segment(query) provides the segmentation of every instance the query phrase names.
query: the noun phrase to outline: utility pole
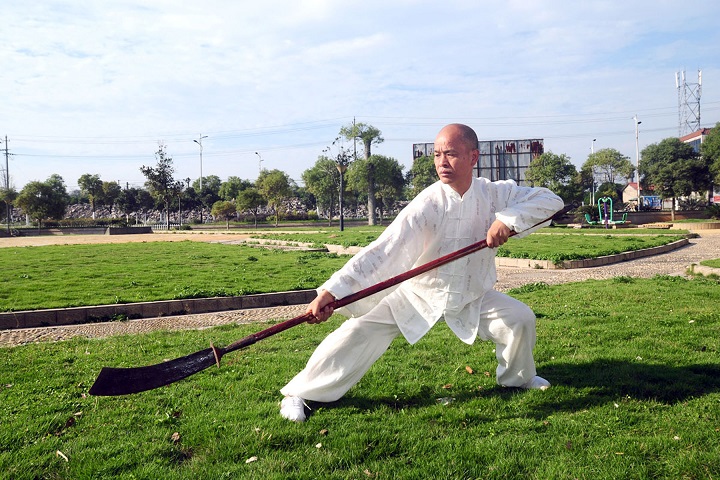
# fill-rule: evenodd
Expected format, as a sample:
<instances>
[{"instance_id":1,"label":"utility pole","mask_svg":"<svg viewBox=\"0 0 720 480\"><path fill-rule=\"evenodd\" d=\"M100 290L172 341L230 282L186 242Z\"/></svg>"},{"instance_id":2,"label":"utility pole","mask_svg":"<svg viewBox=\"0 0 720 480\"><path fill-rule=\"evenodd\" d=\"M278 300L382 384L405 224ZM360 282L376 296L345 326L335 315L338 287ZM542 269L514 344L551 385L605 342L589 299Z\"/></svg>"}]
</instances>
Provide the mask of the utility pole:
<instances>
[{"instance_id":1,"label":"utility pole","mask_svg":"<svg viewBox=\"0 0 720 480\"><path fill-rule=\"evenodd\" d=\"M5 135L5 147L4 151L5 155L5 183L6 195L10 196L9 195L10 191L9 163L9 158L8 139ZM7 231L10 235L11 211L9 200L9 197L6 197L6 215Z\"/></svg>"},{"instance_id":2,"label":"utility pole","mask_svg":"<svg viewBox=\"0 0 720 480\"><path fill-rule=\"evenodd\" d=\"M204 137L201 133L198 140L192 140L199 145L200 149L200 172L199 183L200 207L200 219L201 225L203 222L203 212L202 191L202 183L203 177L202 166L203 162L202 158L203 152L202 140L205 138L208 138L206 134Z\"/></svg>"},{"instance_id":3,"label":"utility pole","mask_svg":"<svg viewBox=\"0 0 720 480\"><path fill-rule=\"evenodd\" d=\"M637 114L633 118L635 122L635 136L636 158L636 168L637 188L638 206L638 210L639 210L641 198L641 194L639 174L639 129L638 127L642 122L638 120Z\"/></svg>"}]
</instances>

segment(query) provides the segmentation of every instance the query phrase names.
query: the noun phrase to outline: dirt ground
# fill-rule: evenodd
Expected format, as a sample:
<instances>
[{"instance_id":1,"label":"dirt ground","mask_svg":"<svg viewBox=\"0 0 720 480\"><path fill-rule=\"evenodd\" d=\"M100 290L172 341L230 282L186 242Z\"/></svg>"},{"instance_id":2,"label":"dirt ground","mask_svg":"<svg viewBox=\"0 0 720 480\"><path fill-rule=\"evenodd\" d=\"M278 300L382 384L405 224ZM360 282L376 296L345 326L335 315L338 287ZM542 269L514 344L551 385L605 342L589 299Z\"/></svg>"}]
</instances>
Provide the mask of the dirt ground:
<instances>
[{"instance_id":1,"label":"dirt ground","mask_svg":"<svg viewBox=\"0 0 720 480\"><path fill-rule=\"evenodd\" d=\"M184 241L188 240L212 243L248 239L252 234L248 232L195 232L189 231L185 232L156 233L117 235L54 235L34 236L4 237L0 238L0 248L57 245L87 244L143 243L163 241Z\"/></svg>"}]
</instances>

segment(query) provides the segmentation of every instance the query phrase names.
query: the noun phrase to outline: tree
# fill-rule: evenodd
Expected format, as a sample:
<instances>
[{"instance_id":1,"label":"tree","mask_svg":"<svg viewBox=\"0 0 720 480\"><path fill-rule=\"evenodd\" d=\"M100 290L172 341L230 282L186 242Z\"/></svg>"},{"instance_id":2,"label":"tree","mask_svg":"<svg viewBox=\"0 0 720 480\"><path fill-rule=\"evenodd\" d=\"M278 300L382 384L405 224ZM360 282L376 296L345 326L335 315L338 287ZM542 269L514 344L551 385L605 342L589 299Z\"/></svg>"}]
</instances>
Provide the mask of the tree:
<instances>
[{"instance_id":1,"label":"tree","mask_svg":"<svg viewBox=\"0 0 720 480\"><path fill-rule=\"evenodd\" d=\"M705 138L702 143L700 148L700 152L705 159L709 166L713 181L717 184L720 184L720 121L715 126Z\"/></svg>"},{"instance_id":2,"label":"tree","mask_svg":"<svg viewBox=\"0 0 720 480\"><path fill-rule=\"evenodd\" d=\"M255 227L257 229L257 216L260 208L266 205L267 202L260 192L254 187L250 187L240 192L236 200L236 208L241 211L251 211L254 217Z\"/></svg>"},{"instance_id":3,"label":"tree","mask_svg":"<svg viewBox=\"0 0 720 480\"><path fill-rule=\"evenodd\" d=\"M87 196L90 202L92 213L92 218L96 219L96 203L98 199L102 197L103 191L103 183L101 180L99 175L95 174L84 174L79 177L78 182L81 192Z\"/></svg>"},{"instance_id":4,"label":"tree","mask_svg":"<svg viewBox=\"0 0 720 480\"><path fill-rule=\"evenodd\" d=\"M121 191L115 201L115 203L120 210L126 215L126 223L129 224L129 216L140 209L137 193L139 189L133 187L128 189L122 190ZM137 222L137 216L136 218L136 224Z\"/></svg>"},{"instance_id":5,"label":"tree","mask_svg":"<svg viewBox=\"0 0 720 480\"><path fill-rule=\"evenodd\" d=\"M376 179L376 194L380 202L380 218L382 223L383 217L383 210L389 211L397 200L402 198L403 190L405 186L405 178L402 172L403 168L396 159L378 155L372 157L376 167L375 175Z\"/></svg>"},{"instance_id":6,"label":"tree","mask_svg":"<svg viewBox=\"0 0 720 480\"><path fill-rule=\"evenodd\" d=\"M7 227L9 232L11 222L12 218L11 212L12 206L16 200L18 193L13 187L9 187L3 186L0 190L0 199L5 205Z\"/></svg>"},{"instance_id":7,"label":"tree","mask_svg":"<svg viewBox=\"0 0 720 480\"><path fill-rule=\"evenodd\" d=\"M525 179L533 186L545 187L551 190L563 199L567 203L578 200L582 197L582 187L576 167L572 164L570 158L563 154L558 155L548 151L532 160L525 174Z\"/></svg>"},{"instance_id":8,"label":"tree","mask_svg":"<svg viewBox=\"0 0 720 480\"><path fill-rule=\"evenodd\" d=\"M278 226L279 222L279 212L283 201L291 195L291 187L292 181L286 173L276 169L272 170L262 170L256 182L257 189L267 201L268 205L274 210L276 219L275 225Z\"/></svg>"},{"instance_id":9,"label":"tree","mask_svg":"<svg viewBox=\"0 0 720 480\"><path fill-rule=\"evenodd\" d=\"M374 177L375 173L375 165L370 161L372 145L377 145L385 141L381 136L381 131L373 126L362 123L354 123L342 127L339 135L347 140L355 141L358 137L363 142L364 152L365 167L363 171L367 178L363 181L367 188L368 225L377 225L375 204L376 199L375 188L376 182Z\"/></svg>"},{"instance_id":10,"label":"tree","mask_svg":"<svg viewBox=\"0 0 720 480\"><path fill-rule=\"evenodd\" d=\"M377 201L383 198L387 201L391 202L396 199L401 197L401 193L395 192L399 184L401 191L405 184L405 180L402 176L402 168L395 159L377 155L373 155L368 159L357 159L349 168L347 174L347 184L349 189L359 192L365 192L369 195L372 193L375 197L373 201L367 200L368 208L372 204L375 209ZM371 215L375 219L375 214ZM373 224L378 224L375 220ZM396 176L399 172L400 177Z\"/></svg>"},{"instance_id":11,"label":"tree","mask_svg":"<svg viewBox=\"0 0 720 480\"><path fill-rule=\"evenodd\" d=\"M671 219L675 219L675 205L677 197L689 195L693 192L698 192L706 190L712 185L708 159L696 154L691 145L682 142L677 138L667 138L658 143L650 145L642 150L640 164L641 182L645 190L651 186L663 199L672 198Z\"/></svg>"},{"instance_id":12,"label":"tree","mask_svg":"<svg viewBox=\"0 0 720 480\"><path fill-rule=\"evenodd\" d=\"M423 190L437 181L438 177L435 167L433 157L429 156L422 156L415 159L412 167L408 173L407 184L408 182L411 186L410 194L413 198Z\"/></svg>"},{"instance_id":13,"label":"tree","mask_svg":"<svg viewBox=\"0 0 720 480\"><path fill-rule=\"evenodd\" d=\"M166 225L169 229L169 211L171 202L173 198L182 188L182 182L176 182L173 178L174 169L171 157L167 156L165 144L160 144L156 153L157 163L156 167L141 166L140 170L147 180L145 184L151 194L158 202L163 204L165 208Z\"/></svg>"},{"instance_id":14,"label":"tree","mask_svg":"<svg viewBox=\"0 0 720 480\"><path fill-rule=\"evenodd\" d=\"M108 207L112 207L114 205L122 190L118 182L113 181L111 182L107 182L103 181L102 184L102 191L101 202Z\"/></svg>"},{"instance_id":15,"label":"tree","mask_svg":"<svg viewBox=\"0 0 720 480\"><path fill-rule=\"evenodd\" d=\"M25 213L38 222L38 228L41 228L42 222L45 218L57 219L61 219L69 202L69 198L64 181L59 175L53 173L45 182L33 181L26 184L17 198L16 203Z\"/></svg>"},{"instance_id":16,"label":"tree","mask_svg":"<svg viewBox=\"0 0 720 480\"><path fill-rule=\"evenodd\" d=\"M326 214L330 226L335 209L336 202L338 202L340 185L340 174L337 163L333 160L325 156L320 156L313 167L303 172L301 177L306 186L307 190L314 195L317 208Z\"/></svg>"},{"instance_id":17,"label":"tree","mask_svg":"<svg viewBox=\"0 0 720 480\"><path fill-rule=\"evenodd\" d=\"M202 189L200 189L199 179L195 180L192 184L193 187L198 194L202 204L206 207L210 208L216 201L220 199L220 189L222 185L222 180L216 175L210 175L208 176L204 176L202 180Z\"/></svg>"},{"instance_id":18,"label":"tree","mask_svg":"<svg viewBox=\"0 0 720 480\"><path fill-rule=\"evenodd\" d=\"M230 176L226 181L222 183L218 191L218 194L221 199L229 201L234 200L242 190L249 188L253 185L250 181L241 179L236 176Z\"/></svg>"},{"instance_id":19,"label":"tree","mask_svg":"<svg viewBox=\"0 0 720 480\"><path fill-rule=\"evenodd\" d=\"M236 215L236 206L233 202L220 200L214 203L211 210L211 215L217 218L224 218L226 221L226 230L229 230L229 222L232 217Z\"/></svg>"},{"instance_id":20,"label":"tree","mask_svg":"<svg viewBox=\"0 0 720 480\"><path fill-rule=\"evenodd\" d=\"M634 174L635 168L629 158L623 155L618 151L610 148L606 148L590 154L582 168L591 168L593 173L599 181L599 183L609 182L614 183L623 183L632 178Z\"/></svg>"}]
</instances>

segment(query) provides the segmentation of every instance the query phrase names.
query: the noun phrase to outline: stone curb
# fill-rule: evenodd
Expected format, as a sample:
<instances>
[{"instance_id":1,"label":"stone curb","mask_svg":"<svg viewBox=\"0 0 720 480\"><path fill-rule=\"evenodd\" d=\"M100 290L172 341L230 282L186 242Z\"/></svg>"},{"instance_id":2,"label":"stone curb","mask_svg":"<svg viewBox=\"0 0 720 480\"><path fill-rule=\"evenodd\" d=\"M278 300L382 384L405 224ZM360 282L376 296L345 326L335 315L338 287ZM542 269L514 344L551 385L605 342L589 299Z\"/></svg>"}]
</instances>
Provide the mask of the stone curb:
<instances>
[{"instance_id":1,"label":"stone curb","mask_svg":"<svg viewBox=\"0 0 720 480\"><path fill-rule=\"evenodd\" d=\"M120 317L131 319L149 318L248 309L304 304L311 302L316 296L316 290L299 290L293 291L242 296L173 300L153 302L147 302L68 308L64 308L0 313L0 330L81 324L104 321Z\"/></svg>"},{"instance_id":2,"label":"stone curb","mask_svg":"<svg viewBox=\"0 0 720 480\"><path fill-rule=\"evenodd\" d=\"M500 257L496 257L496 266L506 267L521 268L558 269L571 269L597 267L659 254L666 253L689 244L689 240L685 238L665 245L618 254L598 257L590 259L564 261L560 264L556 264L552 261L546 260L522 259Z\"/></svg>"}]
</instances>

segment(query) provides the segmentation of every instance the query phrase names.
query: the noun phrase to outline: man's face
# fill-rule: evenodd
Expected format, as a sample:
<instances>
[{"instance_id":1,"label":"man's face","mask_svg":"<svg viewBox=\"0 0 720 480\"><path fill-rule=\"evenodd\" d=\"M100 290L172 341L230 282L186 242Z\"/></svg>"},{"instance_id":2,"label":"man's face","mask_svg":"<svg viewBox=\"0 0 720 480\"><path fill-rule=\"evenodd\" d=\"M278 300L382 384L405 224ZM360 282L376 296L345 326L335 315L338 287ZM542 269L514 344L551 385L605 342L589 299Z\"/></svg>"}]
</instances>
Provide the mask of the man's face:
<instances>
[{"instance_id":1,"label":"man's face","mask_svg":"<svg viewBox=\"0 0 720 480\"><path fill-rule=\"evenodd\" d=\"M448 185L460 194L464 194L470 186L474 174L473 170L478 160L479 153L477 147L473 148L465 142L459 130L451 125L441 130L434 142L434 162L436 170L441 181Z\"/></svg>"}]
</instances>

